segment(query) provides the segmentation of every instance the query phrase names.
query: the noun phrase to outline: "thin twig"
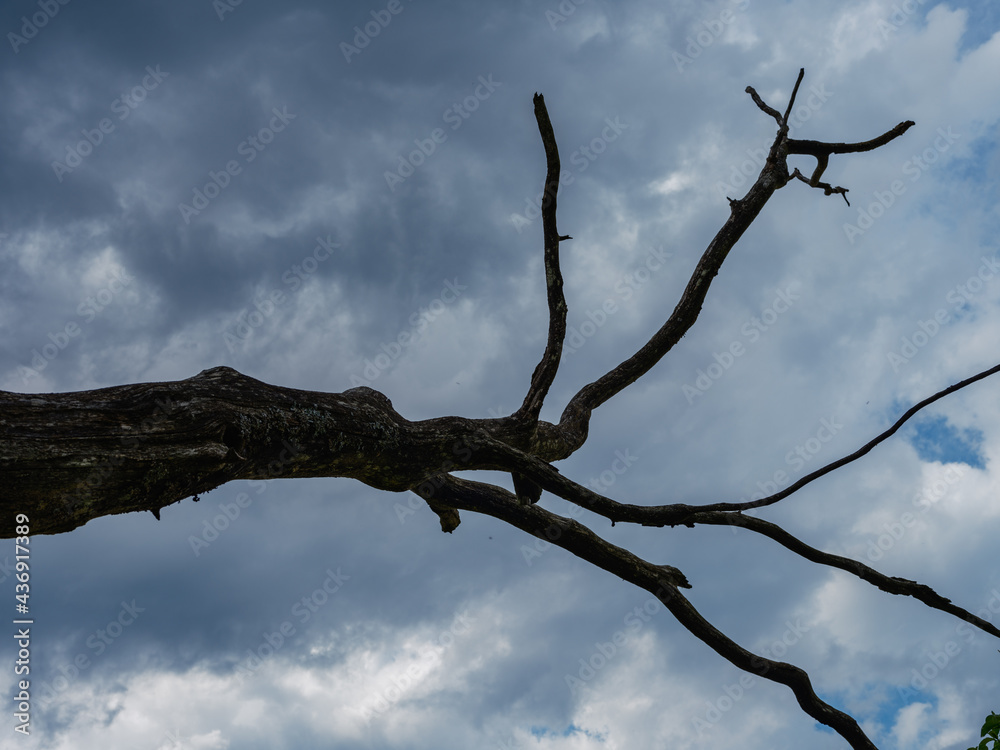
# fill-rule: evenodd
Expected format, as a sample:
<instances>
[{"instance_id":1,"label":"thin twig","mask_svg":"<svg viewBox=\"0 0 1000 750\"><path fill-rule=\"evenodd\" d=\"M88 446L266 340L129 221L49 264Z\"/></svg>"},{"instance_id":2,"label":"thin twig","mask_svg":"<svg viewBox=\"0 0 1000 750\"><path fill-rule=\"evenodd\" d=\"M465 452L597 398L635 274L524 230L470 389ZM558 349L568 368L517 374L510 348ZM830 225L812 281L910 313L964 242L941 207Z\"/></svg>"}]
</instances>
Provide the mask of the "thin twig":
<instances>
[{"instance_id":1,"label":"thin twig","mask_svg":"<svg viewBox=\"0 0 1000 750\"><path fill-rule=\"evenodd\" d=\"M780 124L787 125L789 116L794 105L798 90L804 76L804 68L800 68L800 70L786 109Z\"/></svg>"},{"instance_id":2,"label":"thin twig","mask_svg":"<svg viewBox=\"0 0 1000 750\"><path fill-rule=\"evenodd\" d=\"M862 457L897 432L903 424L919 411L929 405L960 389L1000 372L1000 364L990 368L944 389L916 404L909 409L888 429L881 433L856 451L808 474L782 491L758 500L741 503L718 503L701 507L701 510L742 511L774 504L787 497L810 483L831 472Z\"/></svg>"},{"instance_id":3,"label":"thin twig","mask_svg":"<svg viewBox=\"0 0 1000 750\"><path fill-rule=\"evenodd\" d=\"M865 581L890 594L913 597L929 607L948 613L1000 639L1000 629L983 619L954 604L948 599L935 592L931 587L908 579L887 576L858 561L821 551L805 543L778 525L763 519L743 514L721 513L696 513L689 520L697 524L736 526L743 527L768 537L800 556L815 563L843 570Z\"/></svg>"}]
</instances>

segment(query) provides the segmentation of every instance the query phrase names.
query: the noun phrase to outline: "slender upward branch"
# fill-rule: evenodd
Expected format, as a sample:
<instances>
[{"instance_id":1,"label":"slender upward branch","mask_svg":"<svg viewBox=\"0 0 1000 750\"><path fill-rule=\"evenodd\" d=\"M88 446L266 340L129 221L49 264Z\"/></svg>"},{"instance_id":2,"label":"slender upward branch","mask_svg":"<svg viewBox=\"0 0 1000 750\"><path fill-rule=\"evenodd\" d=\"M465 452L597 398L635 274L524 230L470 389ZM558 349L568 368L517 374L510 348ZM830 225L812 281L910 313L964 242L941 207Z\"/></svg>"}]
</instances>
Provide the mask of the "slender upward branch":
<instances>
[{"instance_id":1,"label":"slender upward branch","mask_svg":"<svg viewBox=\"0 0 1000 750\"><path fill-rule=\"evenodd\" d=\"M547 166L541 211L543 223L545 277L549 315L549 327L546 347L541 360L534 370L528 392L516 416L533 422L537 420L545 397L556 375L560 361L566 330L567 306L565 301L559 257L559 247L562 240L572 238L559 235L556 222L557 198L561 167L554 131L542 95L535 93L534 98L534 111L546 155Z\"/></svg>"},{"instance_id":2,"label":"slender upward branch","mask_svg":"<svg viewBox=\"0 0 1000 750\"><path fill-rule=\"evenodd\" d=\"M674 311L663 325L640 350L600 378L584 387L574 396L564 410L558 426L563 439L575 450L586 440L590 416L593 410L614 396L647 372L687 333L697 320L711 283L731 250L756 218L773 193L787 183L789 178L785 157L786 124L778 112L764 103L752 88L748 87L748 91L759 107L773 116L780 126L764 167L744 198L737 200L730 199L730 216L711 242L699 260Z\"/></svg>"},{"instance_id":3,"label":"slender upward branch","mask_svg":"<svg viewBox=\"0 0 1000 750\"><path fill-rule=\"evenodd\" d=\"M787 126L789 116L793 107L799 88L804 76L804 68L800 68L794 87L784 114L780 124Z\"/></svg>"},{"instance_id":4,"label":"slender upward branch","mask_svg":"<svg viewBox=\"0 0 1000 750\"><path fill-rule=\"evenodd\" d=\"M528 391L520 409L511 417L523 430L522 444L526 447L534 443L538 427L538 419L544 399L558 371L566 330L567 308L559 259L559 243L572 237L559 235L557 227L557 197L561 167L554 131L542 95L537 93L533 97L535 115L546 156L546 173L541 210L543 222L544 263L549 319L547 342L541 359L533 372ZM519 502L526 505L537 502L541 493L540 487L518 472L512 472L512 479Z\"/></svg>"},{"instance_id":5,"label":"slender upward branch","mask_svg":"<svg viewBox=\"0 0 1000 750\"><path fill-rule=\"evenodd\" d=\"M825 189L827 193L846 194L846 190L818 182L830 153L845 153L871 150L889 142L906 131L913 123L909 121L902 123L881 136L866 142L849 144L829 144L788 138L788 118L804 75L804 68L800 70L784 115L765 103L753 87L748 86L746 90L759 108L774 118L779 127L764 166L755 182L741 200L730 199L731 214L700 258L674 311L663 325L640 350L597 380L583 387L565 407L556 432L565 445L563 452L567 454L580 447L586 440L591 412L647 372L688 332L697 320L711 284L729 253L758 215L773 193L791 180L787 165L788 153L814 154L821 163L808 183ZM796 169L794 176L803 179Z\"/></svg>"},{"instance_id":6,"label":"slender upward branch","mask_svg":"<svg viewBox=\"0 0 1000 750\"><path fill-rule=\"evenodd\" d=\"M965 387L1000 372L1000 364L995 366L952 385L917 403L901 415L894 424L854 452L830 463L806 475L783 490L758 500L739 503L719 503L703 506L698 509L708 511L743 511L774 504L796 492L805 486L825 475L864 456L879 444L893 435L913 416L919 411L940 399Z\"/></svg>"}]
</instances>

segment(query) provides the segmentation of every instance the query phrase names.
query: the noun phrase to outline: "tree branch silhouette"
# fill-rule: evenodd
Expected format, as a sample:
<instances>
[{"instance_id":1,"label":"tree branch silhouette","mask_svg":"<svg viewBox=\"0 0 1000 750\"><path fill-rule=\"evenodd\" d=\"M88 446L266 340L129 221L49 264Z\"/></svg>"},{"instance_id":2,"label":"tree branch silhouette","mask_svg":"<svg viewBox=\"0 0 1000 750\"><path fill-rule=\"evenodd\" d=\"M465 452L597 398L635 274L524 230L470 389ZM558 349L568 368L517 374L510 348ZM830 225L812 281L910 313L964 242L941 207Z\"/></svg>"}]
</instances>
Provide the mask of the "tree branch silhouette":
<instances>
[{"instance_id":1,"label":"tree branch silhouette","mask_svg":"<svg viewBox=\"0 0 1000 750\"><path fill-rule=\"evenodd\" d=\"M6 485L2 507L28 515L34 533L64 533L103 515L150 510L158 519L162 508L234 480L348 476L380 491L417 493L439 517L444 532L458 529L462 511L489 515L559 547L654 594L687 630L735 666L789 687L805 713L839 733L854 748L875 748L854 719L820 699L803 669L748 652L706 620L680 591L693 587L684 573L670 564L653 564L607 541L583 524L557 515L536 504L544 490L612 521L652 526L736 525L767 537L809 561L847 572L891 594L909 596L1000 638L1000 630L916 581L885 575L860 562L816 550L776 524L743 513L775 504L829 473L868 454L921 409L954 392L1000 371L999 365L946 388L908 409L891 427L854 452L808 474L784 490L754 502L644 506L616 501L566 478L552 464L575 453L587 440L592 412L650 371L694 326L713 281L732 250L775 192L794 179L846 198L847 189L820 181L832 155L872 151L903 135L915 123L906 120L870 141L833 143L788 138L789 117L805 72L801 68L783 114L766 103L750 85L746 90L757 107L775 120L778 130L759 175L743 198L728 198L730 214L698 260L671 315L635 353L572 395L555 425L538 417L558 371L566 332L567 307L559 258L560 244L572 238L559 234L556 218L560 163L554 130L542 94L534 94L534 111L547 162L541 211L548 318L547 342L519 409L508 417L477 419L449 416L412 422L397 412L387 396L365 386L328 394L269 385L227 367L213 367L183 381L124 385L83 392L38 395L0 392L0 465ZM454 471L498 470L512 475L515 495L500 487L453 476ZM810 178L787 168L788 155L812 155L818 160ZM5 525L0 536L11 536L14 528Z\"/></svg>"}]
</instances>

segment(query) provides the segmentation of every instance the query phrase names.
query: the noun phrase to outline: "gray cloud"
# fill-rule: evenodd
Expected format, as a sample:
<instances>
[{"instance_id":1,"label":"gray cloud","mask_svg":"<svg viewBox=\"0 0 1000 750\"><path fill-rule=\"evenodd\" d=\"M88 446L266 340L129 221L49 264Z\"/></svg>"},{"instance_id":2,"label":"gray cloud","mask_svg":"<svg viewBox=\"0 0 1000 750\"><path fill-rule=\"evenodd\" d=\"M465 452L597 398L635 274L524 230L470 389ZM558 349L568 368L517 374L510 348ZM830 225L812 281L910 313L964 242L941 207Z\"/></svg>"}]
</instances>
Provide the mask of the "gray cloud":
<instances>
[{"instance_id":1,"label":"gray cloud","mask_svg":"<svg viewBox=\"0 0 1000 750\"><path fill-rule=\"evenodd\" d=\"M881 151L832 160L825 177L850 188L851 206L796 182L778 192L720 272L697 326L653 372L595 414L590 443L559 470L626 502L738 500L856 449L906 405L994 363L999 287L988 278L956 308L948 296L996 255L997 14L987 3L915 4L911 14L884 0L833 7L793 3L528 2L488 8L458 3L99 2L15 1L0 10L0 95L0 388L27 393L186 377L221 363L278 384L337 392L365 377L409 418L513 412L545 343L540 221L532 217L545 169L530 97L544 93L570 180L560 191L560 219L573 343L542 416L555 420L570 395L635 351L670 313L694 263L745 188L733 178L773 136L773 124L743 93L748 83L780 109L800 67L806 67L804 90L829 92L802 111L796 137L864 141L911 117L918 127ZM67 536L31 539L38 684L53 688L26 747L494 747L703 746L739 729L749 747L840 745L804 720L787 691L753 687L699 734L697 723L741 676L660 611L646 620L627 619L649 596L491 520L469 517L447 538L426 506L343 480L236 483L152 515L105 517ZM955 624L809 566L751 534L724 529L614 529L584 513L580 519L651 560L680 566L694 582L693 603L746 647L771 648L801 622L785 658L812 671L819 691L866 722L880 747L943 747L986 716L994 643L955 632ZM925 581L970 610L990 609L997 429L990 381L934 411L935 431L896 439L840 475L826 479L766 514L817 546L861 558L907 512L922 512L874 565L884 572ZM912 504L949 469L927 457L956 455L946 436L971 434L981 460L923 509ZM913 671L953 639L961 651L918 693L903 697ZM888 357L942 308L955 314L900 368ZM577 693L566 685L621 630L623 642ZM923 170L906 169L932 145L940 127L960 135ZM872 207L895 179L905 184L891 206ZM251 679L238 679L252 654L261 660ZM775 300L789 288L798 296L778 314ZM864 211L874 219L851 243Z\"/></svg>"}]
</instances>

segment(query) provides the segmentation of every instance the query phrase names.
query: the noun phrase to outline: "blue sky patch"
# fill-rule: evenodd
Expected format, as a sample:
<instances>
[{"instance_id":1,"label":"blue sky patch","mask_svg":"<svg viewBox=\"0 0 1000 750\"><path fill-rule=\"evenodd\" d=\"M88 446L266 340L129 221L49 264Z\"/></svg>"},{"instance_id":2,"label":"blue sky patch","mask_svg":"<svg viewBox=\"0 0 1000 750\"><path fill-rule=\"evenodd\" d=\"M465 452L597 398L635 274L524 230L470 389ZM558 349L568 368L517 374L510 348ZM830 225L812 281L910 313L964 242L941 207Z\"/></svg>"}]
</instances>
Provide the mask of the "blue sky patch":
<instances>
[{"instance_id":1,"label":"blue sky patch","mask_svg":"<svg viewBox=\"0 0 1000 750\"><path fill-rule=\"evenodd\" d=\"M977 48L990 39L1000 28L1000 7L990 0L954 0L948 4L953 8L966 10L968 14L965 31L960 42L960 53L964 54Z\"/></svg>"},{"instance_id":2,"label":"blue sky patch","mask_svg":"<svg viewBox=\"0 0 1000 750\"><path fill-rule=\"evenodd\" d=\"M870 705L876 709L874 714L857 712L853 714L859 721L863 719L877 724L884 735L888 735L896 724L900 711L913 704L927 704L934 710L939 702L935 695L907 684L897 686L880 684L868 684L861 697ZM820 696L832 705L843 707L847 704L846 696L841 692ZM814 729L833 734L832 729L816 722Z\"/></svg>"},{"instance_id":3,"label":"blue sky patch","mask_svg":"<svg viewBox=\"0 0 1000 750\"><path fill-rule=\"evenodd\" d=\"M540 738L547 736L556 736L567 737L578 734L582 735L590 739L596 740L603 743L607 738L604 734L584 729L573 724L569 724L562 732L556 732L545 727L532 727L530 731L533 736Z\"/></svg>"},{"instance_id":4,"label":"blue sky patch","mask_svg":"<svg viewBox=\"0 0 1000 750\"><path fill-rule=\"evenodd\" d=\"M998 143L994 134L990 131L989 135L980 136L968 145L969 154L955 159L949 165L952 172L949 176L958 183L973 182L978 184L987 183L992 187L993 174L991 168L997 157L997 149Z\"/></svg>"},{"instance_id":5,"label":"blue sky patch","mask_svg":"<svg viewBox=\"0 0 1000 750\"><path fill-rule=\"evenodd\" d=\"M978 469L985 469L985 459L979 451L984 438L981 431L973 429L959 429L949 424L944 416L922 418L904 428L905 437L915 448L922 461L939 461L943 463L961 462Z\"/></svg>"}]
</instances>

